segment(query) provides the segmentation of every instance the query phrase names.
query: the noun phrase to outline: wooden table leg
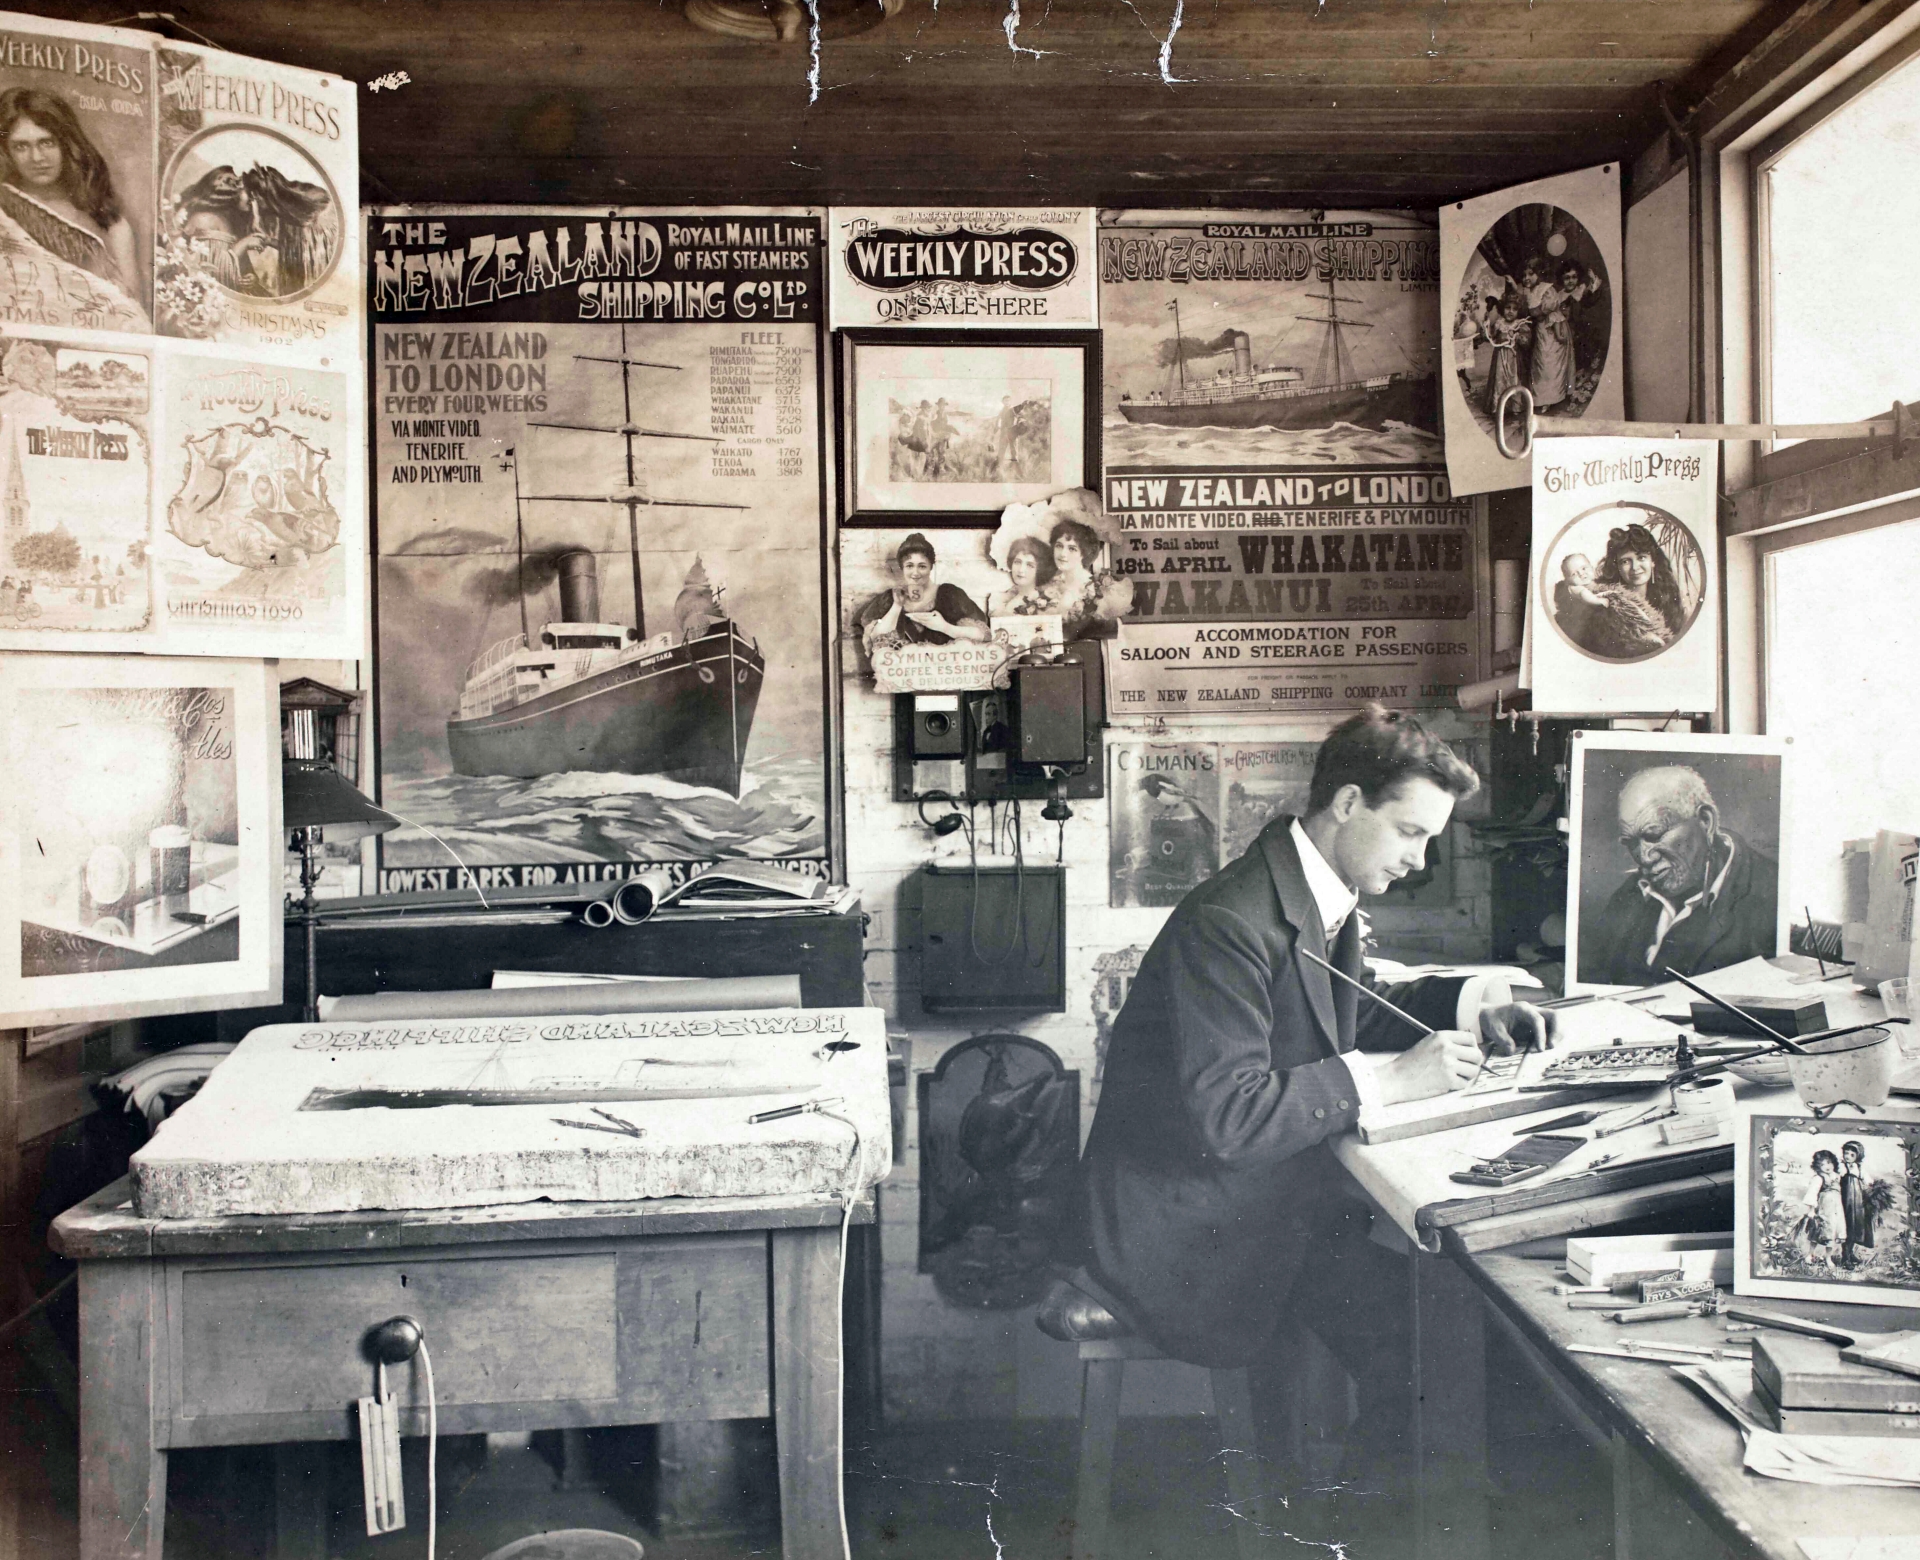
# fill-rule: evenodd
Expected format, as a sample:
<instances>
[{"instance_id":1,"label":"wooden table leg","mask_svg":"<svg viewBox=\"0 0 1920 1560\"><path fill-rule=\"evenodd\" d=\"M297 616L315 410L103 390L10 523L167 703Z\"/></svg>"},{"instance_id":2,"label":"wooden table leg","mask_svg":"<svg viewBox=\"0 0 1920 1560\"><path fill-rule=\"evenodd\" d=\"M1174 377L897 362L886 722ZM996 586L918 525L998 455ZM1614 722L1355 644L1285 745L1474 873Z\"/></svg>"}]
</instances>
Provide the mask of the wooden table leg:
<instances>
[{"instance_id":1,"label":"wooden table leg","mask_svg":"<svg viewBox=\"0 0 1920 1560\"><path fill-rule=\"evenodd\" d=\"M1479 1296L1452 1261L1415 1251L1410 1258L1410 1297L1414 1335L1414 1427L1416 1498L1416 1555L1419 1560L1485 1560L1490 1548L1486 1441L1484 1320Z\"/></svg>"},{"instance_id":2,"label":"wooden table leg","mask_svg":"<svg viewBox=\"0 0 1920 1560\"><path fill-rule=\"evenodd\" d=\"M163 1321L159 1268L141 1260L83 1262L79 1282L80 1374L80 1560L161 1560L166 1496L167 1453L154 1447L157 1329Z\"/></svg>"},{"instance_id":3,"label":"wooden table leg","mask_svg":"<svg viewBox=\"0 0 1920 1560\"><path fill-rule=\"evenodd\" d=\"M773 1403L779 1471L783 1560L840 1560L845 1552L839 1505L841 1439L840 1230L836 1227L771 1231L771 1303L773 1323Z\"/></svg>"}]
</instances>

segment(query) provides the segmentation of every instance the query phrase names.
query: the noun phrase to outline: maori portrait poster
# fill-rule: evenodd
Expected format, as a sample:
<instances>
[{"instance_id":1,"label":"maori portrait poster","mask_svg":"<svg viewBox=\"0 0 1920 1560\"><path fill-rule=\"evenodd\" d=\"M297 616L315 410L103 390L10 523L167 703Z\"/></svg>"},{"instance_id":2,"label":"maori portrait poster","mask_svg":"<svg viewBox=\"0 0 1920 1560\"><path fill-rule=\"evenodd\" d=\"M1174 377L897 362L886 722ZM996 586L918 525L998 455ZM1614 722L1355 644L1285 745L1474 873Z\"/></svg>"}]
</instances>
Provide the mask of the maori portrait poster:
<instances>
[{"instance_id":1,"label":"maori portrait poster","mask_svg":"<svg viewBox=\"0 0 1920 1560\"><path fill-rule=\"evenodd\" d=\"M664 868L679 877L722 856L753 856L816 875L827 871L825 620L821 444L822 216L813 210L589 211L405 209L370 214L371 381L375 447L377 760L380 801L407 822L381 839L380 890L390 892L584 881Z\"/></svg>"},{"instance_id":2,"label":"maori portrait poster","mask_svg":"<svg viewBox=\"0 0 1920 1560\"><path fill-rule=\"evenodd\" d=\"M0 321L13 324L138 333L151 332L151 256L155 225L155 92L152 39L145 33L52 22L10 13L0 20Z\"/></svg>"},{"instance_id":3,"label":"maori portrait poster","mask_svg":"<svg viewBox=\"0 0 1920 1560\"><path fill-rule=\"evenodd\" d=\"M1662 982L1670 969L1691 977L1783 952L1792 897L1780 874L1782 844L1789 838L1789 740L1777 737L1578 730L1574 734L1571 784L1566 984L1569 992L1624 989Z\"/></svg>"},{"instance_id":4,"label":"maori portrait poster","mask_svg":"<svg viewBox=\"0 0 1920 1560\"><path fill-rule=\"evenodd\" d=\"M1565 437L1540 440L1533 457L1532 569L1528 642L1533 709L1547 713L1712 711L1718 703L1718 446L1716 442Z\"/></svg>"},{"instance_id":5,"label":"maori portrait poster","mask_svg":"<svg viewBox=\"0 0 1920 1560\"><path fill-rule=\"evenodd\" d=\"M278 1003L282 952L277 681L266 662L150 657L35 655L0 659L0 1026Z\"/></svg>"},{"instance_id":6,"label":"maori portrait poster","mask_svg":"<svg viewBox=\"0 0 1920 1560\"><path fill-rule=\"evenodd\" d=\"M1440 213L1441 304L1448 325L1447 360L1441 378L1445 420L1447 469L1456 493L1471 494L1527 486L1531 463L1502 456L1493 437L1493 415L1508 390L1526 388L1538 414L1567 418L1623 416L1624 390L1620 168L1609 164L1445 206Z\"/></svg>"}]
</instances>

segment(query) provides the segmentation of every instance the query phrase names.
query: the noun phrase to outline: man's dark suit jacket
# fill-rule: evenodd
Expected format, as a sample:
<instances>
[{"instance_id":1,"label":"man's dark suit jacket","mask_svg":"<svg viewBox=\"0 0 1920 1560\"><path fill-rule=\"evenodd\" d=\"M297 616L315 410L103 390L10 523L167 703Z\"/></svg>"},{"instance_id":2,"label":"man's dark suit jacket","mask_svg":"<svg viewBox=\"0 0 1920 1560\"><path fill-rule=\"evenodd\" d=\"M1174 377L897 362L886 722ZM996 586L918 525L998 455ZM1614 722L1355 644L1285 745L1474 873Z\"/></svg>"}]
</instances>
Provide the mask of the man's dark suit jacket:
<instances>
[{"instance_id":1,"label":"man's dark suit jacket","mask_svg":"<svg viewBox=\"0 0 1920 1560\"><path fill-rule=\"evenodd\" d=\"M1325 1141L1355 1125L1360 1100L1342 1052L1405 1050L1419 1034L1310 963L1295 957L1295 943L1319 954L1327 936L1290 833L1291 817L1269 823L1250 850L1181 901L1146 955L1112 1033L1097 1111L1083 1158L1086 1265L1151 1340L1172 1357L1208 1365L1245 1364L1265 1351L1312 1244L1314 1228L1352 1194ZM1453 1028L1462 980L1431 978L1382 992L1433 1028ZM1327 957L1336 967L1367 983L1356 918L1349 916Z\"/></svg>"},{"instance_id":2,"label":"man's dark suit jacket","mask_svg":"<svg viewBox=\"0 0 1920 1560\"><path fill-rule=\"evenodd\" d=\"M1583 930L1578 972L1581 980L1620 985L1642 985L1664 980L1667 967L1691 976L1722 968L1756 956L1770 957L1778 952L1778 867L1774 860L1756 851L1745 839L1728 831L1735 854L1718 893L1673 926L1661 946L1655 967L1646 957L1657 927L1662 903L1642 892L1636 875L1611 894L1591 942ZM1590 946L1598 954L1590 963L1585 951Z\"/></svg>"}]
</instances>

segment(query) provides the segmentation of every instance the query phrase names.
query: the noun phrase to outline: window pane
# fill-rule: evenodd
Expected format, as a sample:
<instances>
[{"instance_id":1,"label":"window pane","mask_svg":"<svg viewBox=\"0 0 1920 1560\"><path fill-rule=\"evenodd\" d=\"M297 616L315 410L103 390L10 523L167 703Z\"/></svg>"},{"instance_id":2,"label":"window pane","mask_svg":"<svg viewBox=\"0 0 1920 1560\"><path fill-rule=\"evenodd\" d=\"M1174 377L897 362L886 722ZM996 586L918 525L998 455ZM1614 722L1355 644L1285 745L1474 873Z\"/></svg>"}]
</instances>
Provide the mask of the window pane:
<instances>
[{"instance_id":1,"label":"window pane","mask_svg":"<svg viewBox=\"0 0 1920 1560\"><path fill-rule=\"evenodd\" d=\"M1770 212L1767 237L1772 289L1770 349L1771 416L1785 422L1860 420L1887 411L1895 398L1920 401L1920 273L1913 262L1920 245L1920 61L1918 57L1888 75L1784 151L1767 171Z\"/></svg>"},{"instance_id":2,"label":"window pane","mask_svg":"<svg viewBox=\"0 0 1920 1560\"><path fill-rule=\"evenodd\" d=\"M1767 570L1767 730L1793 738L1790 840L1783 847L1783 884L1796 910L1809 903L1820 916L1838 918L1844 905L1839 854L1841 843L1886 828L1920 833L1920 578L1920 521L1908 521L1772 553Z\"/></svg>"}]
</instances>

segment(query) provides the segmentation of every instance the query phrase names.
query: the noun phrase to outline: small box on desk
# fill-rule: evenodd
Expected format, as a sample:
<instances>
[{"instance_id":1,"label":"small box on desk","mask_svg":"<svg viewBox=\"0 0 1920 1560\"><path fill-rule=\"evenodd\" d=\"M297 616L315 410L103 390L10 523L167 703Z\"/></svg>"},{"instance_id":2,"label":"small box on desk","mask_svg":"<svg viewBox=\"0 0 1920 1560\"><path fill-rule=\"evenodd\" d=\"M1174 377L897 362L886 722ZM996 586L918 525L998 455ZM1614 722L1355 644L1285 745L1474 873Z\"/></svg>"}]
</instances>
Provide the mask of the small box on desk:
<instances>
[{"instance_id":1,"label":"small box on desk","mask_svg":"<svg viewBox=\"0 0 1920 1560\"><path fill-rule=\"evenodd\" d=\"M1755 1022L1743 1023L1725 1010L1707 1002L1697 1001L1690 1005L1690 1019L1695 1031L1704 1034L1732 1034L1766 1038L1766 1028L1790 1037L1815 1033L1829 1027L1824 1002L1818 998L1773 998L1732 996L1725 999Z\"/></svg>"}]
</instances>

